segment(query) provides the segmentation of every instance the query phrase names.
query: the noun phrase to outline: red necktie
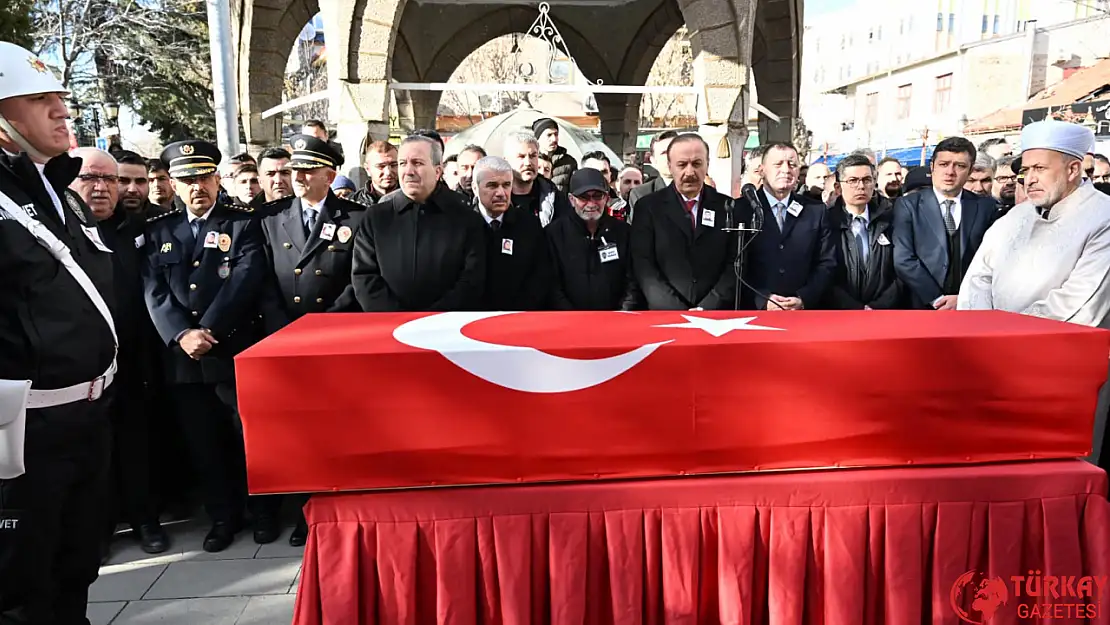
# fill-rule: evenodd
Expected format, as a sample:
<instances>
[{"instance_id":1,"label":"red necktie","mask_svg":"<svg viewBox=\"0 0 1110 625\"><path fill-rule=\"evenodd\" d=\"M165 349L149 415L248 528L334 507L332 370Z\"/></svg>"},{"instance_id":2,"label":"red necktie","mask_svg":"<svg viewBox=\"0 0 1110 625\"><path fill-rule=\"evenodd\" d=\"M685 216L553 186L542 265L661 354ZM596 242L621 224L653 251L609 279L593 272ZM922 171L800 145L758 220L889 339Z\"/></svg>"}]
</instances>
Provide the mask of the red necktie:
<instances>
[{"instance_id":1,"label":"red necktie","mask_svg":"<svg viewBox=\"0 0 1110 625\"><path fill-rule=\"evenodd\" d=\"M692 227L696 230L696 217L695 208L697 204L697 200L695 199L693 200L685 200L685 209L689 216L691 221Z\"/></svg>"}]
</instances>

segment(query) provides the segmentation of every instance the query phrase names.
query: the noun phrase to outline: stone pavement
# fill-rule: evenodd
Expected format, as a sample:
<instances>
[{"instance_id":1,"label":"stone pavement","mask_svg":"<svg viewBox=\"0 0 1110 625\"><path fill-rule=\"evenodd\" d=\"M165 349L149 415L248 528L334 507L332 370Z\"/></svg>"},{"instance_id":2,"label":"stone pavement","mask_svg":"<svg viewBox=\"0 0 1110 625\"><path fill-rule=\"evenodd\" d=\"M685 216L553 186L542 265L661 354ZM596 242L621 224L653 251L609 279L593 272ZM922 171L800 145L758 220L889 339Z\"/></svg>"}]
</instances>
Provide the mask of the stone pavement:
<instances>
[{"instance_id":1,"label":"stone pavement","mask_svg":"<svg viewBox=\"0 0 1110 625\"><path fill-rule=\"evenodd\" d=\"M275 543L259 546L254 543L249 528L238 535L234 544L222 553L205 553L200 546L209 526L198 520L165 525L172 541L170 550L156 556L144 554L128 534L119 535L113 545L112 558L100 570L100 577L90 590L88 617L93 625L197 625L283 625L291 623L303 548L291 548L287 542L290 526Z\"/></svg>"}]
</instances>

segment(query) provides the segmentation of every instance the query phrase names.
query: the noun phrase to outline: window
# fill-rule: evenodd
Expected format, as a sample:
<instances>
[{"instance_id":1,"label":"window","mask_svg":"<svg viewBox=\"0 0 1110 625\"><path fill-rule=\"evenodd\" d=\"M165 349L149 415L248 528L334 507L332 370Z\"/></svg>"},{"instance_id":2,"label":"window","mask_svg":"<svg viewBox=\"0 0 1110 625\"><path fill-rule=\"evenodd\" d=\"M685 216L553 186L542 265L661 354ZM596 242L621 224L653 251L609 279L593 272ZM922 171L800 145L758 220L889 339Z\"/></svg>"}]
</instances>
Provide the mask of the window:
<instances>
[{"instance_id":1,"label":"window","mask_svg":"<svg viewBox=\"0 0 1110 625\"><path fill-rule=\"evenodd\" d=\"M981 30L982 34L986 34L988 32L988 28L989 20L987 15L983 15L982 20L982 26Z\"/></svg>"},{"instance_id":2,"label":"window","mask_svg":"<svg viewBox=\"0 0 1110 625\"><path fill-rule=\"evenodd\" d=\"M995 15L993 19L993 35L1000 35L1000 15Z\"/></svg>"},{"instance_id":3,"label":"window","mask_svg":"<svg viewBox=\"0 0 1110 625\"><path fill-rule=\"evenodd\" d=\"M950 13L948 17L948 32L953 33L955 30L955 13Z\"/></svg>"},{"instance_id":4,"label":"window","mask_svg":"<svg viewBox=\"0 0 1110 625\"><path fill-rule=\"evenodd\" d=\"M951 100L952 78L952 73L936 77L936 87L935 91L933 112L936 114L944 114L947 110Z\"/></svg>"},{"instance_id":5,"label":"window","mask_svg":"<svg viewBox=\"0 0 1110 625\"><path fill-rule=\"evenodd\" d=\"M865 102L865 125L868 127L872 127L876 125L878 121L878 114L879 94L877 92L867 94Z\"/></svg>"},{"instance_id":6,"label":"window","mask_svg":"<svg viewBox=\"0 0 1110 625\"><path fill-rule=\"evenodd\" d=\"M908 119L910 117L912 93L912 84L899 86L897 91L896 112L896 118L900 120Z\"/></svg>"},{"instance_id":7,"label":"window","mask_svg":"<svg viewBox=\"0 0 1110 625\"><path fill-rule=\"evenodd\" d=\"M944 13L937 13L937 23L936 32L943 32L944 28Z\"/></svg>"}]
</instances>

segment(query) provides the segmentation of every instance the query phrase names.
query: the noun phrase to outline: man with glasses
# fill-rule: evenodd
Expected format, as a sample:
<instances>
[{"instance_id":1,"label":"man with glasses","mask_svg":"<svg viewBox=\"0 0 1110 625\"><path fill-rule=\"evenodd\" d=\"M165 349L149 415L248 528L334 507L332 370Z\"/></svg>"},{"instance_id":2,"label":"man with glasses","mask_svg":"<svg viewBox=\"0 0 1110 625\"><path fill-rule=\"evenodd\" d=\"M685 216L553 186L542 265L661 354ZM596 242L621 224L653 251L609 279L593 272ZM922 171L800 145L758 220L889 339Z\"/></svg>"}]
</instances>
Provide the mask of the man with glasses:
<instances>
[{"instance_id":1,"label":"man with glasses","mask_svg":"<svg viewBox=\"0 0 1110 625\"><path fill-rule=\"evenodd\" d=\"M1017 157L1006 156L998 161L996 171L991 190L991 195L998 204L998 217L1004 216L1016 203L1017 179L1017 173L1013 171L1013 164Z\"/></svg>"},{"instance_id":2,"label":"man with glasses","mask_svg":"<svg viewBox=\"0 0 1110 625\"><path fill-rule=\"evenodd\" d=\"M837 258L837 267L825 301L828 308L851 310L894 309L901 305L901 286L894 272L892 237L892 205L878 196L876 192L877 170L864 155L850 155L837 164L837 175L841 198L827 211Z\"/></svg>"},{"instance_id":3,"label":"man with glasses","mask_svg":"<svg viewBox=\"0 0 1110 625\"><path fill-rule=\"evenodd\" d=\"M261 226L253 208L218 204L220 151L205 141L191 140L171 144L161 153L184 206L148 221L144 250L143 281L147 306L164 345L164 363L184 439L202 486L204 504L213 524L203 543L204 551L217 552L227 549L242 526L246 495L245 459L235 393L234 356L256 341L260 303L270 282Z\"/></svg>"}]
</instances>

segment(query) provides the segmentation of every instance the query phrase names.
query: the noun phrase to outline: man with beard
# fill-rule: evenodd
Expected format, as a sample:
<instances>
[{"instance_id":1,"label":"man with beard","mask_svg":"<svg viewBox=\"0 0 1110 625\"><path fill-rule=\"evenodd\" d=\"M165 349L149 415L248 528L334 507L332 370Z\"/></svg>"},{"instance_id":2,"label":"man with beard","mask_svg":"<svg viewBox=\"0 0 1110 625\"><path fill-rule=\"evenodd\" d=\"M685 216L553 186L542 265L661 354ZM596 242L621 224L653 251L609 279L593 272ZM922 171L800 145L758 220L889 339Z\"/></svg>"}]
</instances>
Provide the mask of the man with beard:
<instances>
[{"instance_id":1,"label":"man with beard","mask_svg":"<svg viewBox=\"0 0 1110 625\"><path fill-rule=\"evenodd\" d=\"M823 163L815 163L808 168L805 180L805 190L801 194L816 202L825 202L829 195L826 191L827 183L834 183L835 177L827 165Z\"/></svg>"},{"instance_id":2,"label":"man with beard","mask_svg":"<svg viewBox=\"0 0 1110 625\"><path fill-rule=\"evenodd\" d=\"M176 196L166 165L159 159L148 159L146 163L149 192L148 198L150 206L149 217L164 213L174 209L174 203Z\"/></svg>"},{"instance_id":3,"label":"man with beard","mask_svg":"<svg viewBox=\"0 0 1110 625\"><path fill-rule=\"evenodd\" d=\"M903 167L895 157L886 157L880 161L877 167L877 178L876 185L878 196L892 206L894 201L903 194Z\"/></svg>"},{"instance_id":4,"label":"man with beard","mask_svg":"<svg viewBox=\"0 0 1110 625\"><path fill-rule=\"evenodd\" d=\"M475 166L473 176L474 191L478 201L476 209L486 224L487 275L483 303L484 309L494 311L517 310L547 310L551 281L551 269L548 249L542 227L536 217L512 205L510 200L513 182L513 171L509 163L500 157L492 156L480 160Z\"/></svg>"},{"instance_id":5,"label":"man with beard","mask_svg":"<svg viewBox=\"0 0 1110 625\"><path fill-rule=\"evenodd\" d=\"M113 154L118 165L119 195L119 202L118 207L142 219L148 218L148 197L150 192L146 160L134 152L126 151L121 151Z\"/></svg>"},{"instance_id":6,"label":"man with beard","mask_svg":"<svg viewBox=\"0 0 1110 625\"><path fill-rule=\"evenodd\" d=\"M829 225L827 206L822 202L794 193L799 173L799 156L796 149L789 143L768 143L765 148L760 166L764 183L757 194L762 206L753 208L746 200L739 201L740 222L753 223L753 212L761 208L765 217L761 232L755 235L750 245L750 263L746 269L751 286L750 292L743 298L746 305L759 310L798 310L821 307L837 264L832 232Z\"/></svg>"},{"instance_id":7,"label":"man with beard","mask_svg":"<svg viewBox=\"0 0 1110 625\"><path fill-rule=\"evenodd\" d=\"M222 205L217 202L220 183L217 168L221 154L216 146L196 139L171 144L161 153L184 206L148 221L144 251L143 279L146 304L164 345L163 360L182 434L201 482L204 504L213 525L202 543L207 553L226 550L242 527L242 517L247 491L243 442L239 426L235 388L234 356L253 344L257 338L260 304L270 283L261 227L253 208Z\"/></svg>"},{"instance_id":8,"label":"man with beard","mask_svg":"<svg viewBox=\"0 0 1110 625\"><path fill-rule=\"evenodd\" d=\"M634 166L626 166L620 173L618 181L618 185L619 196L627 202L628 202L632 191L643 184L643 174L641 170Z\"/></svg>"},{"instance_id":9,"label":"man with beard","mask_svg":"<svg viewBox=\"0 0 1110 625\"><path fill-rule=\"evenodd\" d=\"M1017 204L1016 199L1017 173L1013 171L1013 164L1017 157L1012 156L1006 156L998 161L997 167L992 186L991 194L998 204L998 217L1004 216L1007 212Z\"/></svg>"},{"instance_id":10,"label":"man with beard","mask_svg":"<svg viewBox=\"0 0 1110 625\"><path fill-rule=\"evenodd\" d=\"M631 227L608 214L606 209L608 198L608 182L598 171L585 167L572 174L570 200L577 216L553 222L546 230L554 268L553 307L558 310L636 310L640 303L640 291L632 270L631 245Z\"/></svg>"},{"instance_id":11,"label":"man with beard","mask_svg":"<svg viewBox=\"0 0 1110 625\"><path fill-rule=\"evenodd\" d=\"M367 146L363 162L368 175L366 187L357 191L351 199L355 202L366 206L370 206L378 203L382 197L398 188L398 148L387 141L376 141Z\"/></svg>"},{"instance_id":12,"label":"man with beard","mask_svg":"<svg viewBox=\"0 0 1110 625\"><path fill-rule=\"evenodd\" d=\"M150 482L151 463L149 453L151 443L149 418L152 411L149 394L151 372L158 370L153 356L157 348L152 324L144 302L140 270L145 218L139 211L127 211L119 194L123 184L115 172L123 170L112 155L95 148L78 148L71 153L82 160L81 172L69 188L91 206L98 207L94 211L103 240L112 251L114 304L113 308L119 342L116 382L117 394L111 411L113 439L111 494L103 538L107 549L118 520L127 521L144 552L152 555L168 550L169 539L160 524ZM140 208L146 203L145 189L135 189L134 180L147 181L142 158L132 153L128 170L131 199L138 201Z\"/></svg>"},{"instance_id":13,"label":"man with beard","mask_svg":"<svg viewBox=\"0 0 1110 625\"><path fill-rule=\"evenodd\" d=\"M827 210L837 258L837 267L825 301L827 308L849 310L895 309L899 307L901 288L894 271L891 239L892 205L875 194L877 174L876 167L863 155L849 155L837 164L837 183L841 190L840 198L834 206Z\"/></svg>"},{"instance_id":14,"label":"man with beard","mask_svg":"<svg viewBox=\"0 0 1110 625\"><path fill-rule=\"evenodd\" d=\"M457 161L458 165L459 184L457 189L458 193L466 199L468 203L473 203L475 197L473 189L473 170L476 163L481 159L487 156L486 151L480 146L471 144L466 146L459 152Z\"/></svg>"},{"instance_id":15,"label":"man with beard","mask_svg":"<svg viewBox=\"0 0 1110 625\"><path fill-rule=\"evenodd\" d=\"M398 151L398 165L401 176L401 189L367 209L359 230L353 238L352 281L355 296L365 312L476 310L480 307L485 285L486 257L484 224L482 218L455 193L439 186L443 156L439 144L431 139L416 135L405 138Z\"/></svg>"},{"instance_id":16,"label":"man with beard","mask_svg":"<svg viewBox=\"0 0 1110 625\"><path fill-rule=\"evenodd\" d=\"M908 293L910 306L917 309L953 310L956 306L958 293L966 271L996 213L993 200L981 197L964 189L976 158L975 147L966 138L950 137L937 144L931 160L931 188L902 197L895 203L893 239L896 270Z\"/></svg>"},{"instance_id":17,"label":"man with beard","mask_svg":"<svg viewBox=\"0 0 1110 625\"><path fill-rule=\"evenodd\" d=\"M261 187L262 193L251 201L250 206L259 209L265 204L269 204L293 195L291 173L288 166L291 156L289 152L282 148L271 148L263 151L259 156L257 166L259 183ZM270 214L274 209L260 211L260 218Z\"/></svg>"},{"instance_id":18,"label":"man with beard","mask_svg":"<svg viewBox=\"0 0 1110 625\"><path fill-rule=\"evenodd\" d=\"M550 118L540 118L533 123L532 128L540 153L547 155L552 163L551 175L547 178L561 193L566 193L571 175L578 169L578 164L565 148L559 145L560 129L556 121Z\"/></svg>"},{"instance_id":19,"label":"man with beard","mask_svg":"<svg viewBox=\"0 0 1110 625\"><path fill-rule=\"evenodd\" d=\"M541 224L545 227L554 221L572 213L569 201L565 193L556 189L553 183L538 175L538 160L540 147L538 141L531 135L521 133L507 137L503 152L506 159L513 168L513 185L511 201L516 207L539 218Z\"/></svg>"},{"instance_id":20,"label":"man with beard","mask_svg":"<svg viewBox=\"0 0 1110 625\"><path fill-rule=\"evenodd\" d=\"M736 251L735 237L722 229L732 222L730 199L704 184L710 155L708 145L699 135L691 133L678 136L670 142L666 156L672 180L671 185L640 200L632 230L631 250L632 266L649 308L655 310L733 309L735 292L733 266Z\"/></svg>"}]
</instances>

